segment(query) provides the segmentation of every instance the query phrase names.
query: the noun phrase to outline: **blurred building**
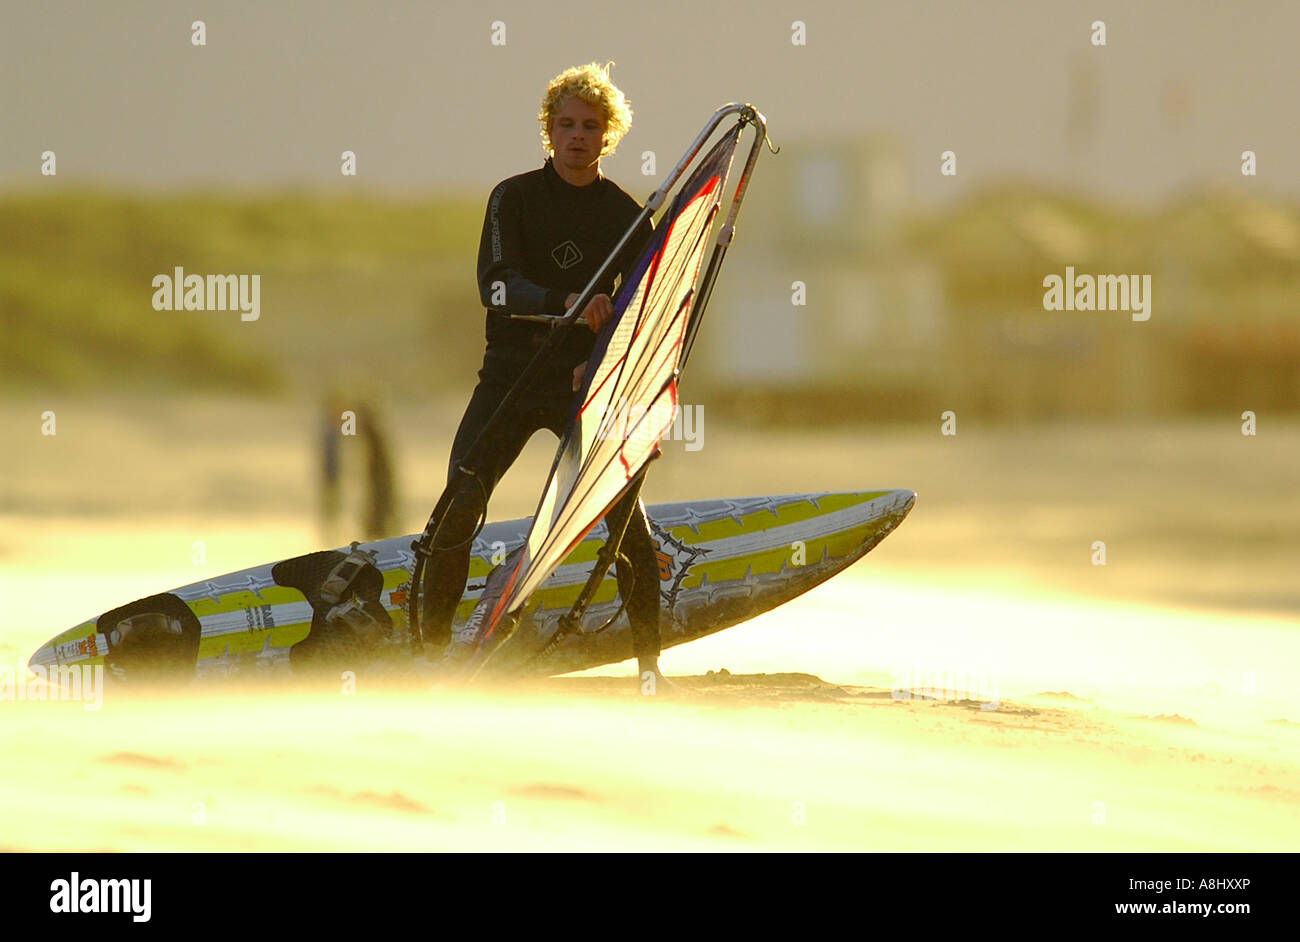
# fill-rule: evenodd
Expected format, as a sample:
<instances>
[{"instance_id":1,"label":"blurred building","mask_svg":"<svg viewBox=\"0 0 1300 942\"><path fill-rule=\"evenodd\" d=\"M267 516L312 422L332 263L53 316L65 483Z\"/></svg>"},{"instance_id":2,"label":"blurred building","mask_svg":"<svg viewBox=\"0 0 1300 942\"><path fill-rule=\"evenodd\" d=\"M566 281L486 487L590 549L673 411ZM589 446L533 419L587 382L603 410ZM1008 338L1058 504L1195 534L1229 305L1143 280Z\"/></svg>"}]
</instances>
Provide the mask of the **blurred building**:
<instances>
[{"instance_id":1,"label":"blurred building","mask_svg":"<svg viewBox=\"0 0 1300 942\"><path fill-rule=\"evenodd\" d=\"M948 408L987 420L1192 414L1238 414L1245 410L1295 411L1300 403L1300 216L1296 209L1252 194L1248 186L1197 190L1155 211L1133 211L1027 181L992 185L949 209L922 217L908 199L901 148L887 135L809 144L795 142L761 163L738 224L737 245L721 275L687 385L759 419L931 418ZM1045 311L1043 279L1071 267L1079 274L1151 275L1150 320L1136 323L1126 311ZM805 304L794 303L801 283Z\"/></svg>"},{"instance_id":2,"label":"blurred building","mask_svg":"<svg viewBox=\"0 0 1300 942\"><path fill-rule=\"evenodd\" d=\"M1082 199L1023 186L990 191L914 234L941 265L950 310L959 401L989 418L1099 417L1189 414L1239 415L1244 410L1294 411L1300 404L1300 313L1294 301L1300 291L1300 228L1295 211L1234 190L1209 190L1191 194L1155 213L1131 214ZM1041 280L1048 273L1063 274L1067 265L1087 274L1151 275L1151 317L1143 323L1116 311L1044 311Z\"/></svg>"},{"instance_id":3,"label":"blurred building","mask_svg":"<svg viewBox=\"0 0 1300 942\"><path fill-rule=\"evenodd\" d=\"M738 222L736 249L730 253L707 317L690 380L714 391L732 391L749 399L815 396L880 400L884 409L891 396L912 396L935 386L948 331L940 273L935 265L905 248L900 227L908 203L902 153L893 137L874 136L826 142L783 144L780 155L761 160Z\"/></svg>"}]
</instances>

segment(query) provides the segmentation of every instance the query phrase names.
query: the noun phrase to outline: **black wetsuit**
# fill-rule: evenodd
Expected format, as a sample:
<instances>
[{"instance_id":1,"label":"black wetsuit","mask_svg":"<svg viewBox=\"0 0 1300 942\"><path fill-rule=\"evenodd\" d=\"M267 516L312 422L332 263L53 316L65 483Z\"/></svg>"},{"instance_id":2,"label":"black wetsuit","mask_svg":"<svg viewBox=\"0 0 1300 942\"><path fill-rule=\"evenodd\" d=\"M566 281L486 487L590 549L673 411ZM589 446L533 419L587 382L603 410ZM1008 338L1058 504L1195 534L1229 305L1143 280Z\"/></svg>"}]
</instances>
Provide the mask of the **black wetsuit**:
<instances>
[{"instance_id":1,"label":"black wetsuit","mask_svg":"<svg viewBox=\"0 0 1300 942\"><path fill-rule=\"evenodd\" d=\"M568 294L580 293L642 209L639 203L603 176L585 187L564 182L548 159L542 168L506 179L493 190L486 211L478 260L478 285L486 309L486 349L477 385L455 436L448 469L449 481L487 421L549 334L549 325L509 319L506 313L562 315ZM574 407L573 372L592 352L596 334L578 324L571 329L510 412L495 428L489 443L472 469L488 497L535 431L545 427L561 437ZM468 540L478 520L483 497L473 479L463 481L434 543L438 546L426 566L424 640L444 645L466 584L470 554ZM631 513L621 550L632 563L632 573L618 565L617 576L632 628L634 652L639 658L660 654L658 561L637 487L609 512L610 524ZM615 265L616 273L625 275L654 230L648 219ZM598 290L614 297L614 274Z\"/></svg>"}]
</instances>

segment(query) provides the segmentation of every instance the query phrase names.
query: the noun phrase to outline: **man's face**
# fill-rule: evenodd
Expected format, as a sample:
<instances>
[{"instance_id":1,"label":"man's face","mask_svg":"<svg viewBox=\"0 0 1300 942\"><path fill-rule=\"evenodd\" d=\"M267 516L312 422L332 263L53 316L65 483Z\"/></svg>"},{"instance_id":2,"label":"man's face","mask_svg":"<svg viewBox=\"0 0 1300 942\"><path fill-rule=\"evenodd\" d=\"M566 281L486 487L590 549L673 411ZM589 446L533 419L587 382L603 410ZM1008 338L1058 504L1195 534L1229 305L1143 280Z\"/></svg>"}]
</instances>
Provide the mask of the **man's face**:
<instances>
[{"instance_id":1,"label":"man's face","mask_svg":"<svg viewBox=\"0 0 1300 942\"><path fill-rule=\"evenodd\" d=\"M602 148L607 122L601 111L595 107L576 97L568 96L562 100L560 107L552 116L550 131L550 139L555 161L573 170L585 170L598 162Z\"/></svg>"}]
</instances>

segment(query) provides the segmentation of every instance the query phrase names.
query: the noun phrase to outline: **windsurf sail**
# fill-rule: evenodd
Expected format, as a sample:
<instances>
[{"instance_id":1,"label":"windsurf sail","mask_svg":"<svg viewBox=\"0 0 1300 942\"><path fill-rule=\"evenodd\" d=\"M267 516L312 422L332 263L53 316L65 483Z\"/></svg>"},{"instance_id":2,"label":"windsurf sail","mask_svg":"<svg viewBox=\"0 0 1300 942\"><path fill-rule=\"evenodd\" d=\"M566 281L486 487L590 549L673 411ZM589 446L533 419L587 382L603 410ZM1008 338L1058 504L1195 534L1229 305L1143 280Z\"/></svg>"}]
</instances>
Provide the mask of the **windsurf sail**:
<instances>
[{"instance_id":1,"label":"windsurf sail","mask_svg":"<svg viewBox=\"0 0 1300 942\"><path fill-rule=\"evenodd\" d=\"M682 186L614 300L614 318L602 331L589 359L569 426L560 447L526 542L480 630L481 647L491 646L499 623L516 612L616 502L649 461L658 455L660 439L673 423L678 404L677 378L685 341L701 308L693 303L741 127L737 126L716 143Z\"/></svg>"}]
</instances>

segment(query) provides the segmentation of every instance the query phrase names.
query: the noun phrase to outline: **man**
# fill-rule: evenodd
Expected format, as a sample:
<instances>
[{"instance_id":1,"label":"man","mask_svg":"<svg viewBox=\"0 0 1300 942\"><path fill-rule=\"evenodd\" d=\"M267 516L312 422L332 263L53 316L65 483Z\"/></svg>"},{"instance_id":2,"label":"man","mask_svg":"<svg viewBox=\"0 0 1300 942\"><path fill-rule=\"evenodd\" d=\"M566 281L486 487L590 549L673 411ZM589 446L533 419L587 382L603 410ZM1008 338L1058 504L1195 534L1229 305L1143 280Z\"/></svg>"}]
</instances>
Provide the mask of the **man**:
<instances>
[{"instance_id":1,"label":"man","mask_svg":"<svg viewBox=\"0 0 1300 942\"><path fill-rule=\"evenodd\" d=\"M548 84L539 116L546 160L540 169L508 178L491 191L478 256L478 283L486 312L486 349L478 383L455 436L449 466L450 479L504 397L547 338L549 325L511 319L509 315L562 315L569 309L643 207L600 172L600 157L610 154L630 127L631 113L622 94L610 81L607 70L593 63L564 71ZM467 580L471 538L487 498L536 430L545 427L561 437L572 410L574 395L599 330L613 318L613 274L581 312L589 330L573 327L508 414L490 430L483 454L455 494L426 567L424 638L438 650L449 644L451 624ZM631 625L642 691L659 693L671 687L658 671L660 615L658 561L637 484L608 514L612 522L630 514L622 548L632 567L617 566L617 579ZM654 230L647 219L614 267L623 278Z\"/></svg>"}]
</instances>

